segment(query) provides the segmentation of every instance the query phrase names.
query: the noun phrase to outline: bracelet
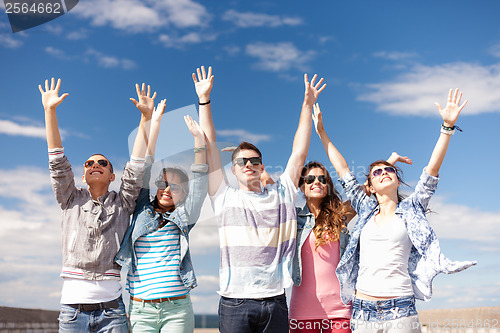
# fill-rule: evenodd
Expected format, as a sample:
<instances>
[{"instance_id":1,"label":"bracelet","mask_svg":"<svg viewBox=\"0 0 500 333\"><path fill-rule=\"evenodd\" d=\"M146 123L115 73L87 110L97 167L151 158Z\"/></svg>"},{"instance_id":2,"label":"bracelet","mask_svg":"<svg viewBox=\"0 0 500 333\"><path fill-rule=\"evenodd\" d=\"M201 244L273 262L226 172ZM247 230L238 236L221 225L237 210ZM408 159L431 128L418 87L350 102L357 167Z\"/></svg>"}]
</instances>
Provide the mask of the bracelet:
<instances>
[{"instance_id":1,"label":"bracelet","mask_svg":"<svg viewBox=\"0 0 500 333\"><path fill-rule=\"evenodd\" d=\"M211 101L209 99L207 102L201 103L199 100L198 103L200 105L206 105L210 104Z\"/></svg>"},{"instance_id":2,"label":"bracelet","mask_svg":"<svg viewBox=\"0 0 500 333\"><path fill-rule=\"evenodd\" d=\"M207 147L206 146L202 146L200 147L195 147L194 150L195 153L207 150Z\"/></svg>"},{"instance_id":3,"label":"bracelet","mask_svg":"<svg viewBox=\"0 0 500 333\"><path fill-rule=\"evenodd\" d=\"M456 129L461 132L463 132L461 128L456 125L455 125L452 127L448 127L443 124L441 126L441 133L450 135L454 135L455 133L455 129Z\"/></svg>"}]
</instances>

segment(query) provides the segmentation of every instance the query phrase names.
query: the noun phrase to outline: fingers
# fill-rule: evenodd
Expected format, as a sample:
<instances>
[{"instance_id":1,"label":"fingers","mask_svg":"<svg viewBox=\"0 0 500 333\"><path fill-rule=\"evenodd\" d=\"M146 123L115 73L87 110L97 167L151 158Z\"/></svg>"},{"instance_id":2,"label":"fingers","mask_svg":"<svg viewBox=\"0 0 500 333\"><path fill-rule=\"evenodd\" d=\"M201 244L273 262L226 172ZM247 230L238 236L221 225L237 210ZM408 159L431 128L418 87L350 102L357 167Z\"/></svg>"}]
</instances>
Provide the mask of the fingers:
<instances>
[{"instance_id":1,"label":"fingers","mask_svg":"<svg viewBox=\"0 0 500 333\"><path fill-rule=\"evenodd\" d=\"M55 80L52 76L50 89L53 90L54 90L55 84Z\"/></svg>"},{"instance_id":2,"label":"fingers","mask_svg":"<svg viewBox=\"0 0 500 333\"><path fill-rule=\"evenodd\" d=\"M322 92L325 88L327 86L325 83L318 91L317 89L318 94Z\"/></svg>"},{"instance_id":3,"label":"fingers","mask_svg":"<svg viewBox=\"0 0 500 333\"><path fill-rule=\"evenodd\" d=\"M452 99L453 89L450 89L449 92L448 98L448 102L451 103Z\"/></svg>"},{"instance_id":4,"label":"fingers","mask_svg":"<svg viewBox=\"0 0 500 333\"><path fill-rule=\"evenodd\" d=\"M323 83L324 79L322 77L319 82L315 85L315 89L319 89L317 88Z\"/></svg>"},{"instance_id":5,"label":"fingers","mask_svg":"<svg viewBox=\"0 0 500 333\"><path fill-rule=\"evenodd\" d=\"M436 105L439 111L443 110L442 109L441 105L437 102L433 103Z\"/></svg>"},{"instance_id":6,"label":"fingers","mask_svg":"<svg viewBox=\"0 0 500 333\"><path fill-rule=\"evenodd\" d=\"M45 83L45 91L48 91L49 89L48 81L46 78Z\"/></svg>"},{"instance_id":7,"label":"fingers","mask_svg":"<svg viewBox=\"0 0 500 333\"><path fill-rule=\"evenodd\" d=\"M136 90L138 98L140 95L141 97L141 93L140 89L139 84L136 83Z\"/></svg>"},{"instance_id":8,"label":"fingers","mask_svg":"<svg viewBox=\"0 0 500 333\"><path fill-rule=\"evenodd\" d=\"M156 98L157 94L155 91L153 95L151 98L154 100Z\"/></svg>"},{"instance_id":9,"label":"fingers","mask_svg":"<svg viewBox=\"0 0 500 333\"><path fill-rule=\"evenodd\" d=\"M42 96L45 92L42 87L41 85L38 85L39 91L41 92Z\"/></svg>"},{"instance_id":10,"label":"fingers","mask_svg":"<svg viewBox=\"0 0 500 333\"><path fill-rule=\"evenodd\" d=\"M317 74L315 74L312 79L311 82L311 86L314 86L314 83L317 77Z\"/></svg>"},{"instance_id":11,"label":"fingers","mask_svg":"<svg viewBox=\"0 0 500 333\"><path fill-rule=\"evenodd\" d=\"M142 84L141 95L145 95L145 83Z\"/></svg>"},{"instance_id":12,"label":"fingers","mask_svg":"<svg viewBox=\"0 0 500 333\"><path fill-rule=\"evenodd\" d=\"M205 80L207 76L206 75L205 67L203 66L201 66L202 72L202 79Z\"/></svg>"},{"instance_id":13,"label":"fingers","mask_svg":"<svg viewBox=\"0 0 500 333\"><path fill-rule=\"evenodd\" d=\"M130 98L130 99L134 104L136 107L138 104L138 103L134 98Z\"/></svg>"},{"instance_id":14,"label":"fingers","mask_svg":"<svg viewBox=\"0 0 500 333\"><path fill-rule=\"evenodd\" d=\"M60 77L57 81L57 83L55 89L58 94L59 90L61 84L61 80Z\"/></svg>"},{"instance_id":15,"label":"fingers","mask_svg":"<svg viewBox=\"0 0 500 333\"><path fill-rule=\"evenodd\" d=\"M196 74L194 73L192 73L193 82L196 84L198 82L196 78Z\"/></svg>"},{"instance_id":16,"label":"fingers","mask_svg":"<svg viewBox=\"0 0 500 333\"><path fill-rule=\"evenodd\" d=\"M309 85L309 83L308 76L306 72L304 75L304 82L307 89Z\"/></svg>"},{"instance_id":17,"label":"fingers","mask_svg":"<svg viewBox=\"0 0 500 333\"><path fill-rule=\"evenodd\" d=\"M208 76L206 77L210 77L208 78L212 79L212 68L210 65L208 71Z\"/></svg>"},{"instance_id":18,"label":"fingers","mask_svg":"<svg viewBox=\"0 0 500 333\"><path fill-rule=\"evenodd\" d=\"M147 91L147 97L151 96L150 95L151 89L150 90L150 85L148 85L147 88L148 88Z\"/></svg>"},{"instance_id":19,"label":"fingers","mask_svg":"<svg viewBox=\"0 0 500 333\"><path fill-rule=\"evenodd\" d=\"M202 76L200 70L200 68L197 68L198 80L201 81L202 80Z\"/></svg>"},{"instance_id":20,"label":"fingers","mask_svg":"<svg viewBox=\"0 0 500 333\"><path fill-rule=\"evenodd\" d=\"M61 96L59 99L61 103L69 94L70 93L66 93L62 95Z\"/></svg>"},{"instance_id":21,"label":"fingers","mask_svg":"<svg viewBox=\"0 0 500 333\"><path fill-rule=\"evenodd\" d=\"M463 104L459 107L459 114L461 112L463 108L467 105L468 101L469 100L465 100Z\"/></svg>"}]
</instances>

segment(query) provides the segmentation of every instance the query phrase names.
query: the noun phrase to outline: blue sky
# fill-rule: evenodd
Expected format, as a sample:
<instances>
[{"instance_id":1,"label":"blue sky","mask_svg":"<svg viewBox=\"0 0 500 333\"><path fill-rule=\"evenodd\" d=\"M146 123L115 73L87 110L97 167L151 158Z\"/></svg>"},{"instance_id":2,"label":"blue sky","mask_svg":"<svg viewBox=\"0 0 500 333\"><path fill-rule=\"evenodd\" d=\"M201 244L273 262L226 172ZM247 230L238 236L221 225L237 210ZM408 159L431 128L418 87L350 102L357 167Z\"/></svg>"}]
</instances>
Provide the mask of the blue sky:
<instances>
[{"instance_id":1,"label":"blue sky","mask_svg":"<svg viewBox=\"0 0 500 333\"><path fill-rule=\"evenodd\" d=\"M435 213L429 217L447 257L457 260L477 260L479 265L458 274L435 278L433 300L427 303L419 302L420 309L490 306L500 305L500 244L500 210L495 179L499 175L500 111L500 3L496 1L318 1L314 2L278 1L110 0L82 0L73 10L50 23L13 35L4 8L0 3L0 141L5 163L0 168L0 289L3 297L0 305L57 309L60 295L60 211L53 198L48 173L43 109L37 86L51 76L62 78L61 92L70 94L57 110L64 146L79 180L83 162L95 151L109 156L119 173L129 156L128 137L139 122L139 112L129 100L135 93L134 83L148 82L158 94L157 102L166 97L168 112L157 149L163 159L190 148L193 142L180 117L185 113L195 115L196 96L190 74L200 65L214 66L215 82L211 97L214 121L220 142L234 143L244 139L260 146L268 172L279 173L287 163L303 97L303 73L319 73L328 85L319 98L328 134L359 176L373 160L388 157L393 150L413 158L414 166L402 166L407 184L414 185L427 162L439 134L440 118L433 102L445 103L449 88L460 88L469 102L457 123L465 132L455 134L441 171L441 181L431 204ZM216 224L209 205L204 206L203 215L190 238L199 287L191 292L196 313L217 313L218 241ZM321 143L314 132L308 158L328 164Z\"/></svg>"}]
</instances>

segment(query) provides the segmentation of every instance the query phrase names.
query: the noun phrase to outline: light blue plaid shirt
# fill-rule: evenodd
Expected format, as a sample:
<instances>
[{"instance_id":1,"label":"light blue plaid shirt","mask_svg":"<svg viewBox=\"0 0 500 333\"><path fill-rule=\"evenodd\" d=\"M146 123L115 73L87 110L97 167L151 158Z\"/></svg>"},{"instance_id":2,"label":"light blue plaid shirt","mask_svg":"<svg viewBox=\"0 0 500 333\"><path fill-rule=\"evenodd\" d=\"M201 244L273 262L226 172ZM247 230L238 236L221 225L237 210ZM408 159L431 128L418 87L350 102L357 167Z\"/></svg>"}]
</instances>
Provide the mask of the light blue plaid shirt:
<instances>
[{"instance_id":1,"label":"light blue plaid shirt","mask_svg":"<svg viewBox=\"0 0 500 333\"><path fill-rule=\"evenodd\" d=\"M409 258L408 269L415 297L420 300L429 301L432 296L432 281L438 273L456 273L476 264L475 260L462 262L452 261L442 254L438 240L426 217L425 213L430 199L436 190L439 179L426 173L425 168L413 193L398 204L395 212L405 223L409 238L413 244ZM380 206L374 196L369 197L365 194L352 172L346 174L339 180L353 208L357 213L359 217L353 230L345 252L340 261L336 271L341 286L341 298L344 304L348 304L354 297L359 268L359 249L358 244L362 229L371 217L377 215Z\"/></svg>"}]
</instances>

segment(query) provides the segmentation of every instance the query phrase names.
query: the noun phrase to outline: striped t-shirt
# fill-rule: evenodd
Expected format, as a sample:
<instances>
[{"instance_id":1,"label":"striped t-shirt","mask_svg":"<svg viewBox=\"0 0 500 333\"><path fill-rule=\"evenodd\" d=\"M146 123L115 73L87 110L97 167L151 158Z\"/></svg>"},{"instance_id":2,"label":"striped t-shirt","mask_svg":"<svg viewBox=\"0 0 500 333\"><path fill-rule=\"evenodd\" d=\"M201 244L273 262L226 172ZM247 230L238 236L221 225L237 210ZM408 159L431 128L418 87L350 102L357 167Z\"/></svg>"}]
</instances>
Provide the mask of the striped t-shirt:
<instances>
[{"instance_id":1,"label":"striped t-shirt","mask_svg":"<svg viewBox=\"0 0 500 333\"><path fill-rule=\"evenodd\" d=\"M215 195L211 197L213 207L219 223L220 251L221 256L220 265L220 295L233 298L257 298L270 297L282 294L284 289L292 285L291 272L291 264L295 249L296 227L297 229L295 202L297 195L297 190L289 175L285 172L275 184L266 186L262 192L258 193L231 188L224 181Z\"/></svg>"},{"instance_id":2,"label":"striped t-shirt","mask_svg":"<svg viewBox=\"0 0 500 333\"><path fill-rule=\"evenodd\" d=\"M176 225L172 222L168 222L163 228L142 236L138 238L134 245L137 258L137 267L135 272L129 272L127 278L127 289L132 296L147 300L180 296L187 294L189 291L182 282L180 275L180 231Z\"/></svg>"}]
</instances>

